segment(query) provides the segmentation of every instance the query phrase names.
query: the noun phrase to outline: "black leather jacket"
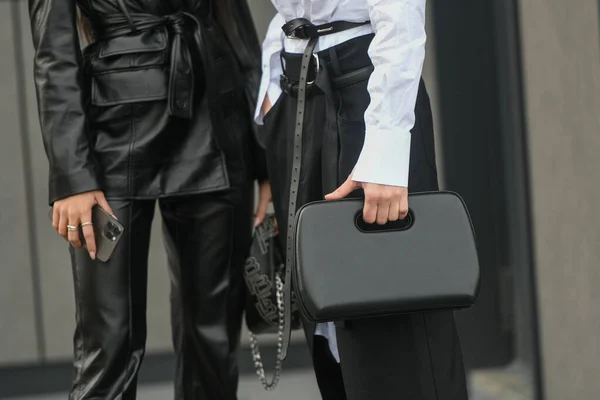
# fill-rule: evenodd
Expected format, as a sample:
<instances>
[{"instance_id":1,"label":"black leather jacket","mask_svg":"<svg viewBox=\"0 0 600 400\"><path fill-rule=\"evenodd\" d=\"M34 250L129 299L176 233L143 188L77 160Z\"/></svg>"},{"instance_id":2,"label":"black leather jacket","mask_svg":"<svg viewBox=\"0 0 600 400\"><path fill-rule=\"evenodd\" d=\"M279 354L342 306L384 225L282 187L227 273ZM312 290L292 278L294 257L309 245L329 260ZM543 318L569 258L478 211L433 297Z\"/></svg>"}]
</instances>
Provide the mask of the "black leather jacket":
<instances>
[{"instance_id":1,"label":"black leather jacket","mask_svg":"<svg viewBox=\"0 0 600 400\"><path fill-rule=\"evenodd\" d=\"M150 198L221 190L250 179L265 177L261 153L254 142L252 115L260 71L260 49L246 0L30 0L30 14L35 50L35 79L43 138L50 165L50 202L79 193L101 188L108 197ZM95 39L82 53L77 33L76 14L77 6L90 21ZM224 28L215 20L213 2L230 1L230 27Z\"/></svg>"}]
</instances>

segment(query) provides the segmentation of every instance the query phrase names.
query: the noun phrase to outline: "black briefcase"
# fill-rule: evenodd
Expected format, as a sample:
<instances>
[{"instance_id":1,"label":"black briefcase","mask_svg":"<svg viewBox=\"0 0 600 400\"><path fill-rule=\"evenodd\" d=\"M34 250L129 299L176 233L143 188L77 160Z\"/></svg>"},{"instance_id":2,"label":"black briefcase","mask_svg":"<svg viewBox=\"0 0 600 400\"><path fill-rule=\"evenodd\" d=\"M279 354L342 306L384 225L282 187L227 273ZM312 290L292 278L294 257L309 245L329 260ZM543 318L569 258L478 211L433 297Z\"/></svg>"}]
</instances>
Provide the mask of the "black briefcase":
<instances>
[{"instance_id":1,"label":"black briefcase","mask_svg":"<svg viewBox=\"0 0 600 400\"><path fill-rule=\"evenodd\" d=\"M415 193L409 196L409 214L405 220L381 226L365 224L362 218L363 199L353 199L327 202L323 201L306 204L296 215L294 282L299 307L307 319L314 322L322 322L429 311L466 308L474 304L479 290L480 272L473 227L464 202L457 194L450 192Z\"/></svg>"}]
</instances>

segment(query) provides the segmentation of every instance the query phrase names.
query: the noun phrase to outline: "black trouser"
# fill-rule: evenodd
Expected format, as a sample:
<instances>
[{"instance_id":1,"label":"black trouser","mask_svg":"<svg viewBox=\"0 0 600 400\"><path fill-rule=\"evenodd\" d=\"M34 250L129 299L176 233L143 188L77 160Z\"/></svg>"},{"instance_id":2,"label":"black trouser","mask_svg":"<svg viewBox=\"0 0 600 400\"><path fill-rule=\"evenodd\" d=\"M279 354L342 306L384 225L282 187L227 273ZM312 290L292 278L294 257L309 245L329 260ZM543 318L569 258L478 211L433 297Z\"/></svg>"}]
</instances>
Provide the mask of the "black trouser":
<instances>
[{"instance_id":1,"label":"black trouser","mask_svg":"<svg viewBox=\"0 0 600 400\"><path fill-rule=\"evenodd\" d=\"M461 352L452 312L434 312L354 321L337 326L337 337L341 360L341 369L331 356L323 338L314 339L314 324L305 323L307 338L312 350L317 378L324 399L329 400L463 400L467 398L466 384ZM342 88L335 86L335 78L371 65L367 52L372 35L355 39L319 53L322 67L306 101L303 137L303 155L297 206L311 201L320 200L345 180L351 172L361 151L364 138L364 113L369 103L366 79ZM280 221L286 221L291 171L291 159L297 102L292 90L280 98L266 117L264 130L269 174L276 212ZM412 132L409 192L438 190L431 110L425 86L421 82L416 107L416 124ZM301 55L285 54L286 77L298 81ZM286 238L285 224L279 223L280 237Z\"/></svg>"},{"instance_id":2,"label":"black trouser","mask_svg":"<svg viewBox=\"0 0 600 400\"><path fill-rule=\"evenodd\" d=\"M246 188L238 188L218 193L167 198L159 201L170 274L173 342L177 354L175 398L189 400L235 400L238 382L237 359L244 301L242 269L251 239L252 191L249 183ZM125 233L108 263L92 261L85 250L71 250L74 274L77 316L77 326L74 340L75 350L75 378L69 399L120 400L135 399L137 375L144 356L146 333L147 263L151 228L156 200L130 200L108 199L112 209L125 228Z\"/></svg>"}]
</instances>

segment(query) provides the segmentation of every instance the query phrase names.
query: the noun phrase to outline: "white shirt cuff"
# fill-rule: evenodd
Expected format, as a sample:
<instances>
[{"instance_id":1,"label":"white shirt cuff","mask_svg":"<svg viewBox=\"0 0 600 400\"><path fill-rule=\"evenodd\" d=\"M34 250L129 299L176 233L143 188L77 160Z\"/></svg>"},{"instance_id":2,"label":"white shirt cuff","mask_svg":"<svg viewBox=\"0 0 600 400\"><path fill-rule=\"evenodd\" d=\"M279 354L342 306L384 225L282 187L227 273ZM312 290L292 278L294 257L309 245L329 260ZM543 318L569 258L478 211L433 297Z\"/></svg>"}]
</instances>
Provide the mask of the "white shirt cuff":
<instances>
[{"instance_id":1,"label":"white shirt cuff","mask_svg":"<svg viewBox=\"0 0 600 400\"><path fill-rule=\"evenodd\" d=\"M282 73L280 54L283 48L283 32L280 27L286 22L280 14L276 14L269 26L262 48L262 76L257 101L257 105L254 115L254 119L257 124L263 124L262 105L267 93L272 104L274 104L281 92L279 80Z\"/></svg>"},{"instance_id":2,"label":"white shirt cuff","mask_svg":"<svg viewBox=\"0 0 600 400\"><path fill-rule=\"evenodd\" d=\"M368 131L365 137L365 141L360 156L353 173L353 180L358 182L373 183L394 186L408 187L409 168L410 158L411 136L410 132L402 133L387 131Z\"/></svg>"},{"instance_id":3,"label":"white shirt cuff","mask_svg":"<svg viewBox=\"0 0 600 400\"><path fill-rule=\"evenodd\" d=\"M332 321L327 323L320 323L316 325L315 331L315 335L324 336L328 341L329 349L339 365L340 361L339 350L337 344L337 337L335 325Z\"/></svg>"}]
</instances>

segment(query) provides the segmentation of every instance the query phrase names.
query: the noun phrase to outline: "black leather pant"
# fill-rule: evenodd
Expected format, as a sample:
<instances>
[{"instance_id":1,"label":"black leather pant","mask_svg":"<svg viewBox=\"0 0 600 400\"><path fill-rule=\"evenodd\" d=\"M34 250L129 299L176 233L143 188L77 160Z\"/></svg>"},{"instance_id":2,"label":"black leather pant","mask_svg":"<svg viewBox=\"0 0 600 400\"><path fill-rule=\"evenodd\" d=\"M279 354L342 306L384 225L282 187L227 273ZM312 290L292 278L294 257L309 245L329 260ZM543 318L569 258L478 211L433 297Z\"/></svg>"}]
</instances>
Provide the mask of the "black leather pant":
<instances>
[{"instance_id":1,"label":"black leather pant","mask_svg":"<svg viewBox=\"0 0 600 400\"><path fill-rule=\"evenodd\" d=\"M172 333L177 359L175 398L189 400L236 400L238 379L237 362L243 307L243 292L242 267L251 239L252 191L249 186L218 193L167 198L159 201L171 280ZM77 324L74 340L74 355L75 377L69 399L135 400L137 375L144 356L146 336L147 265L151 227L156 200L129 200L109 199L112 209L125 228L125 233L107 264L91 260L85 250L71 250L75 285Z\"/></svg>"}]
</instances>

